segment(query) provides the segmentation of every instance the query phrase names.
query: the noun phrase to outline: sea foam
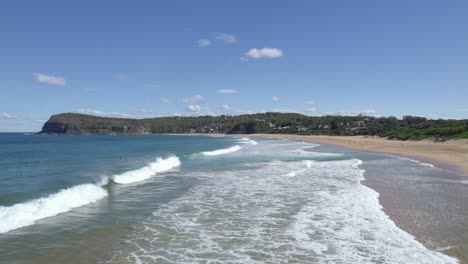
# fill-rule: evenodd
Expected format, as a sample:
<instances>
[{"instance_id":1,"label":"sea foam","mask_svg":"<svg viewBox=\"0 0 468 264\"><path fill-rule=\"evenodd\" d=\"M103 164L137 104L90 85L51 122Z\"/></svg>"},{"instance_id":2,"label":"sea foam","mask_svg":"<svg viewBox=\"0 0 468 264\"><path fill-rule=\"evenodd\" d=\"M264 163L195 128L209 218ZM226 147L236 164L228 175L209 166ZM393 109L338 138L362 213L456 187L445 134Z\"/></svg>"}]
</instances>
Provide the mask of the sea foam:
<instances>
[{"instance_id":1,"label":"sea foam","mask_svg":"<svg viewBox=\"0 0 468 264\"><path fill-rule=\"evenodd\" d=\"M419 165L428 167L435 168L435 166L433 164L421 162L421 161L416 160L404 157L402 157L394 155L389 155L389 156L397 158L401 160L405 160L413 162L419 164Z\"/></svg>"},{"instance_id":2,"label":"sea foam","mask_svg":"<svg viewBox=\"0 0 468 264\"><path fill-rule=\"evenodd\" d=\"M258 263L273 260L284 263L457 263L456 259L427 249L410 235L396 226L382 210L378 200L378 193L361 184L365 171L359 168L363 161L356 159L329 161L286 161L278 160L252 165L252 157L247 150L246 166L239 170L239 163L233 170L192 172L192 176L204 179L202 183L155 211L150 219L142 222L128 243L136 247L135 251L115 256L119 261L137 263L154 262L193 263L210 262L222 259L226 262L253 263L252 255L258 256ZM271 151L277 153L282 149L272 145ZM290 172L295 172L296 177L283 177ZM228 244L230 250L224 249Z\"/></svg>"},{"instance_id":3,"label":"sea foam","mask_svg":"<svg viewBox=\"0 0 468 264\"><path fill-rule=\"evenodd\" d=\"M167 158L157 158L155 162L149 163L148 165L136 170L128 171L118 175L114 175L112 178L113 182L120 184L125 184L142 181L148 179L154 175L158 173L164 172L172 169L181 165L180 159L176 156L171 156Z\"/></svg>"},{"instance_id":4,"label":"sea foam","mask_svg":"<svg viewBox=\"0 0 468 264\"><path fill-rule=\"evenodd\" d=\"M238 151L238 150L242 149L240 146L237 145L227 148L210 151L201 152L201 154L208 156L214 156L226 154Z\"/></svg>"},{"instance_id":5,"label":"sea foam","mask_svg":"<svg viewBox=\"0 0 468 264\"><path fill-rule=\"evenodd\" d=\"M17 204L7 207L0 207L0 233L5 233L18 228L34 224L38 220L60 214L96 201L108 195L104 189L94 184L82 184L66 189L64 189L54 194L41 198Z\"/></svg>"},{"instance_id":6,"label":"sea foam","mask_svg":"<svg viewBox=\"0 0 468 264\"><path fill-rule=\"evenodd\" d=\"M258 142L246 137L241 138L239 139L239 143L244 144L257 145L258 143Z\"/></svg>"}]
</instances>

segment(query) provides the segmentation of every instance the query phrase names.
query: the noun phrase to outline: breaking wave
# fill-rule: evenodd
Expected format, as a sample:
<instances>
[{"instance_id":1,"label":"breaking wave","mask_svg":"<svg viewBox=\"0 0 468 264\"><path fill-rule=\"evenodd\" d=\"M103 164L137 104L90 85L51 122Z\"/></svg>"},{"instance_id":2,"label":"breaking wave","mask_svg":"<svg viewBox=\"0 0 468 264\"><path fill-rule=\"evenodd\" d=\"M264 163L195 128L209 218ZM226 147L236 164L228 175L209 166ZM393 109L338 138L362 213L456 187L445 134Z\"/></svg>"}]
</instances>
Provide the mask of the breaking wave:
<instances>
[{"instance_id":1,"label":"breaking wave","mask_svg":"<svg viewBox=\"0 0 468 264\"><path fill-rule=\"evenodd\" d=\"M238 150L242 149L240 146L237 145L227 148L210 151L201 152L201 154L208 156L213 156L222 155L238 151Z\"/></svg>"},{"instance_id":2,"label":"breaking wave","mask_svg":"<svg viewBox=\"0 0 468 264\"><path fill-rule=\"evenodd\" d=\"M35 224L38 220L54 216L91 203L108 196L108 192L102 187L108 184L110 178L102 176L96 184L83 184L60 190L59 192L37 199L28 201L23 203L19 203L8 207L0 206L0 234L5 233L18 228ZM167 171L182 164L177 156L172 156L167 158L157 158L155 162L151 163L144 167L136 170L126 172L112 177L112 179L115 183L124 184L140 181L150 178L154 174Z\"/></svg>"},{"instance_id":3,"label":"breaking wave","mask_svg":"<svg viewBox=\"0 0 468 264\"><path fill-rule=\"evenodd\" d=\"M155 162L150 163L146 166L139 169L134 170L123 173L118 175L114 175L112 178L113 182L120 184L125 184L137 182L142 181L148 179L154 175L158 173L164 172L172 169L181 165L180 159L176 156L171 156L167 158L157 158Z\"/></svg>"},{"instance_id":4,"label":"breaking wave","mask_svg":"<svg viewBox=\"0 0 468 264\"><path fill-rule=\"evenodd\" d=\"M242 137L244 138L240 138L239 141L241 144L245 144L256 145L258 144L258 142L246 137Z\"/></svg>"},{"instance_id":5,"label":"breaking wave","mask_svg":"<svg viewBox=\"0 0 468 264\"><path fill-rule=\"evenodd\" d=\"M54 194L41 198L17 204L7 207L0 207L0 233L5 233L18 228L34 224L38 220L67 212L74 208L80 207L94 202L107 196L108 194L106 190L94 184L82 184L70 188L64 189Z\"/></svg>"}]
</instances>

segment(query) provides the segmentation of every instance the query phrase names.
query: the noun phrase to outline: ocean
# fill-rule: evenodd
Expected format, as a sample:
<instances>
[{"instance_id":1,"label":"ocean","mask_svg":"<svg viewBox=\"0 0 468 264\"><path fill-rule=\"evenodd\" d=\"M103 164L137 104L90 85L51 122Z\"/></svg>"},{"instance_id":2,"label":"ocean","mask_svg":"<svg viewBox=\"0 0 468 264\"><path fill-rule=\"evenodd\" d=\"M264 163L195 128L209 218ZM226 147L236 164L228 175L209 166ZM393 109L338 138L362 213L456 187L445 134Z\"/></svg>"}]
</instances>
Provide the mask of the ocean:
<instances>
[{"instance_id":1,"label":"ocean","mask_svg":"<svg viewBox=\"0 0 468 264\"><path fill-rule=\"evenodd\" d=\"M456 174L439 170L426 163L384 155L353 151L332 146L297 141L224 136L147 135L131 136L73 136L0 133L0 263L246 263L457 263L455 256L464 254L468 239L467 184Z\"/></svg>"}]
</instances>

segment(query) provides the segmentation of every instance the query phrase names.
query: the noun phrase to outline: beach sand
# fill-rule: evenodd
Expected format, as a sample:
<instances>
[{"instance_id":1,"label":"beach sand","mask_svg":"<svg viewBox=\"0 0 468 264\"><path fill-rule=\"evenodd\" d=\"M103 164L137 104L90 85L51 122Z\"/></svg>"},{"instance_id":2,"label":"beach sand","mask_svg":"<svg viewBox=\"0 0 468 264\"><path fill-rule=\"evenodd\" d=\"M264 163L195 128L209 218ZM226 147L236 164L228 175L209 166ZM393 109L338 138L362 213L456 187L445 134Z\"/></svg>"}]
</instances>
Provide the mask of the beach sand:
<instances>
[{"instance_id":1,"label":"beach sand","mask_svg":"<svg viewBox=\"0 0 468 264\"><path fill-rule=\"evenodd\" d=\"M276 138L298 140L308 141L331 144L358 150L392 154L400 156L409 157L424 162L430 162L435 166L444 169L468 174L468 140L453 140L442 142L436 142L427 140L415 141L407 141L389 140L380 137L362 136L310 136L279 134L254 134L249 136L253 137Z\"/></svg>"}]
</instances>

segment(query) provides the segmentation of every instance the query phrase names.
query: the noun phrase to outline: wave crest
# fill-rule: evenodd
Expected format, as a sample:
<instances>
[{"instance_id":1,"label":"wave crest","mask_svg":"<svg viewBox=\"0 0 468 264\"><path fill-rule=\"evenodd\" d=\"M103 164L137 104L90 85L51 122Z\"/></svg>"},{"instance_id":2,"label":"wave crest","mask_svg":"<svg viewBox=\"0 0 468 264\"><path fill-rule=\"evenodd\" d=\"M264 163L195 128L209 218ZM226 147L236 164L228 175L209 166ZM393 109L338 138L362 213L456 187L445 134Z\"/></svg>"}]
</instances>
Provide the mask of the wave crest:
<instances>
[{"instance_id":1,"label":"wave crest","mask_svg":"<svg viewBox=\"0 0 468 264\"><path fill-rule=\"evenodd\" d=\"M114 175L112 178L113 182L120 184L126 184L145 180L158 173L164 172L172 169L181 165L180 159L176 156L171 156L167 158L157 158L155 162L150 163L146 166L136 170L128 171L118 175Z\"/></svg>"},{"instance_id":2,"label":"wave crest","mask_svg":"<svg viewBox=\"0 0 468 264\"><path fill-rule=\"evenodd\" d=\"M240 146L237 145L227 148L210 151L201 152L201 154L208 156L213 156L226 154L238 151L238 150L242 149Z\"/></svg>"},{"instance_id":3,"label":"wave crest","mask_svg":"<svg viewBox=\"0 0 468 264\"><path fill-rule=\"evenodd\" d=\"M74 208L80 207L106 197L109 194L102 188L93 184L82 184L66 189L64 189L54 194L41 198L22 203L17 204L7 207L0 207L0 233L5 233L18 228L34 224L38 220L60 214L69 211Z\"/></svg>"},{"instance_id":4,"label":"wave crest","mask_svg":"<svg viewBox=\"0 0 468 264\"><path fill-rule=\"evenodd\" d=\"M239 139L240 143L244 144L257 145L258 143L258 142L246 137L241 138Z\"/></svg>"}]
</instances>

